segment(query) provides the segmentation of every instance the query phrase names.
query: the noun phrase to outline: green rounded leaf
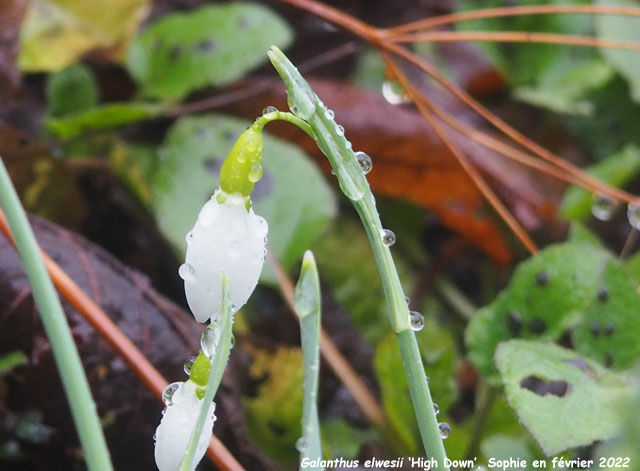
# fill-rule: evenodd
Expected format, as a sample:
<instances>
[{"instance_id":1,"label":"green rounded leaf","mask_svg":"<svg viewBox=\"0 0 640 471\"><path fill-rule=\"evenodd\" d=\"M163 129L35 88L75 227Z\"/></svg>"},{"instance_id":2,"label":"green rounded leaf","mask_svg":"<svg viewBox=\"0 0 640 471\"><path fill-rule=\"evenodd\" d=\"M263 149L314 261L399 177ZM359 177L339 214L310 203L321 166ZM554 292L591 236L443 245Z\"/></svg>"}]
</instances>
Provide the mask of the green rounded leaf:
<instances>
[{"instance_id":1,"label":"green rounded leaf","mask_svg":"<svg viewBox=\"0 0 640 471\"><path fill-rule=\"evenodd\" d=\"M179 100L192 91L210 85L222 85L233 81L265 61L265 52L269 45L287 46L292 38L291 30L281 18L264 6L250 3L234 2L227 4L206 6L191 12L170 14L154 24L135 39L129 50L127 64L130 72L139 85L143 94L148 97L164 100Z\"/></svg>"}]
</instances>

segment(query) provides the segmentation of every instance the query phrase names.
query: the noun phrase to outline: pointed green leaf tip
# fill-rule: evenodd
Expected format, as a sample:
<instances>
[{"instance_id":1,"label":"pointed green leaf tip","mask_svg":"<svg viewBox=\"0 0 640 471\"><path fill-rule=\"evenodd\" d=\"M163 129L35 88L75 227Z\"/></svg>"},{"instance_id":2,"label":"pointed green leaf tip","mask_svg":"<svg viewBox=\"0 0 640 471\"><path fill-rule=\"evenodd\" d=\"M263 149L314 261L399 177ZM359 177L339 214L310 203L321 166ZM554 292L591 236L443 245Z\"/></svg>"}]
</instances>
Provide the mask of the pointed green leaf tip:
<instances>
[{"instance_id":1,"label":"pointed green leaf tip","mask_svg":"<svg viewBox=\"0 0 640 471\"><path fill-rule=\"evenodd\" d=\"M301 317L319 313L320 307L320 288L319 279L316 262L312 252L307 250L304 256L300 276L295 289L294 298L294 303L297 311Z\"/></svg>"},{"instance_id":2,"label":"pointed green leaf tip","mask_svg":"<svg viewBox=\"0 0 640 471\"><path fill-rule=\"evenodd\" d=\"M299 72L297 68L293 65L282 51L273 45L267 53L273 65L285 84L287 91L289 106L293 114L304 120L309 120L314 113L317 105L319 101L317 96Z\"/></svg>"},{"instance_id":3,"label":"pointed green leaf tip","mask_svg":"<svg viewBox=\"0 0 640 471\"><path fill-rule=\"evenodd\" d=\"M239 193L245 197L250 196L256 182L260 180L264 171L261 162L264 150L264 145L262 133L262 126L255 123L241 134L224 162L221 169L220 178L220 188L228 194Z\"/></svg>"}]
</instances>

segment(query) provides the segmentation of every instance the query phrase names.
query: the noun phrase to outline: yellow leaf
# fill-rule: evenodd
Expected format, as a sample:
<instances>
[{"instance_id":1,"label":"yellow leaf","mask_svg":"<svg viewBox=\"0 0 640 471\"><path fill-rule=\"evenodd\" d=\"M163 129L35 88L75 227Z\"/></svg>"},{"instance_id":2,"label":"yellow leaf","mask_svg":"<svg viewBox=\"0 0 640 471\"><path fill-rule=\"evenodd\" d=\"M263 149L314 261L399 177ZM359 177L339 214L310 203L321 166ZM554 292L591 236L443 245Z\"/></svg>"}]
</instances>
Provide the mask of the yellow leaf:
<instances>
[{"instance_id":1,"label":"yellow leaf","mask_svg":"<svg viewBox=\"0 0 640 471\"><path fill-rule=\"evenodd\" d=\"M30 72L41 71L57 71L73 63L82 55L95 49L107 50L107 56L121 61L123 53L141 21L145 18L149 10L149 0L33 0L30 5L20 31L20 53L18 57L18 64L21 70Z\"/></svg>"}]
</instances>

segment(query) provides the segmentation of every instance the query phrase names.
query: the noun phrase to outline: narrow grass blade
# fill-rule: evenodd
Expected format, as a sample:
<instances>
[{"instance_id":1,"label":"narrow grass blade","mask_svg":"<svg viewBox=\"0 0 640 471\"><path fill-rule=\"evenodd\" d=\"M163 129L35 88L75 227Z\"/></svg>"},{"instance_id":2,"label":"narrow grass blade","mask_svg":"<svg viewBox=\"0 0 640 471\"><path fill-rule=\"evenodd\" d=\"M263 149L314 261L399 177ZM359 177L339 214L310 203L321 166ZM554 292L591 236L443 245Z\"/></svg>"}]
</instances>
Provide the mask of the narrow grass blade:
<instances>
[{"instance_id":1,"label":"narrow grass blade","mask_svg":"<svg viewBox=\"0 0 640 471\"><path fill-rule=\"evenodd\" d=\"M227 364L232 344L232 335L233 315L229 279L223 272L222 277L222 307L219 327L219 338L214 355L211 361L211 367L205 393L202 402L197 422L191 435L184 458L179 467L179 471L189 471L192 467L193 457L198 443L203 430L207 414L211 403L220 384L225 369Z\"/></svg>"},{"instance_id":2,"label":"narrow grass blade","mask_svg":"<svg viewBox=\"0 0 640 471\"><path fill-rule=\"evenodd\" d=\"M321 446L317 404L318 381L320 364L319 351L321 304L319 279L315 259L311 251L307 251L304 256L299 280L295 288L294 301L296 310L300 316L301 342L303 357L303 401L302 436L296 444L299 451L301 460L300 469L315 471L324 471L324 467L308 465L313 462L322 460Z\"/></svg>"},{"instance_id":3,"label":"narrow grass blade","mask_svg":"<svg viewBox=\"0 0 640 471\"><path fill-rule=\"evenodd\" d=\"M70 407L89 470L102 471L109 471L113 469L100 422L85 373L58 296L45 268L37 242L2 159L0 157L0 205L5 213L13 234L18 251L22 259L38 310L45 330L49 339L56 363Z\"/></svg>"}]
</instances>

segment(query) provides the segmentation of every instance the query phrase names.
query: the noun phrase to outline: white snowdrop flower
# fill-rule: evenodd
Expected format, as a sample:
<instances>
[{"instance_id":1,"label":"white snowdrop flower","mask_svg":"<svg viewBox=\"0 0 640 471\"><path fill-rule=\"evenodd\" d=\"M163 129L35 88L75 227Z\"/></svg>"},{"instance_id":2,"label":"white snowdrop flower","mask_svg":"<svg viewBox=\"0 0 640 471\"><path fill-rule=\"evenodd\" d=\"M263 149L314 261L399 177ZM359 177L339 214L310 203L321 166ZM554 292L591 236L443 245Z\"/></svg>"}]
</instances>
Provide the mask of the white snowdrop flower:
<instances>
[{"instance_id":1,"label":"white snowdrop flower","mask_svg":"<svg viewBox=\"0 0 640 471\"><path fill-rule=\"evenodd\" d=\"M159 471L177 471L186 451L192 432L197 421L201 406L201 401L196 394L196 384L189 380L180 385L171 398L171 405L167 406L162 419L155 432L155 460ZM215 403L211 403L207 414L203 430L195 451L190 471L194 470L204 455L212 435L212 430L215 419Z\"/></svg>"},{"instance_id":2,"label":"white snowdrop flower","mask_svg":"<svg viewBox=\"0 0 640 471\"><path fill-rule=\"evenodd\" d=\"M258 283L265 257L268 225L264 218L256 215L253 210L246 208L245 197L238 193L230 195L218 192L201 209L196 223L187 236L186 262L179 269L180 276L184 279L186 296L190 308L198 322L214 321L220 318L221 302L221 275L224 271L230 280L231 296L235 311L245 304ZM227 198L221 204L218 200L217 195L222 195Z\"/></svg>"}]
</instances>

